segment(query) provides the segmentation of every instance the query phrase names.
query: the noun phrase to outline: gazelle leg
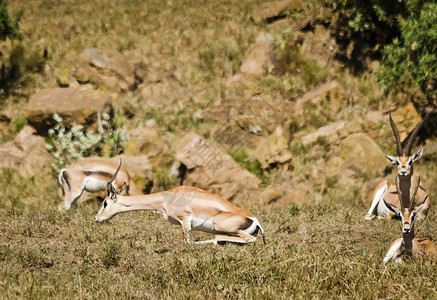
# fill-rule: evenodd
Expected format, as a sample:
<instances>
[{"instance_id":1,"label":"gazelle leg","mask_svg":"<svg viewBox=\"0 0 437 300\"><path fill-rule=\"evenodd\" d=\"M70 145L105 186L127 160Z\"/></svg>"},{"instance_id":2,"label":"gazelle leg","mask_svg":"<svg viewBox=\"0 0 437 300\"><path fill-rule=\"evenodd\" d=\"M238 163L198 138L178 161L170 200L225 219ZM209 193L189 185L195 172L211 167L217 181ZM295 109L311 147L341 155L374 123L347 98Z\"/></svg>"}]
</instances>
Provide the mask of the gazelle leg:
<instances>
[{"instance_id":1,"label":"gazelle leg","mask_svg":"<svg viewBox=\"0 0 437 300\"><path fill-rule=\"evenodd\" d=\"M182 222L182 226L184 234L184 238L185 237L188 244L190 244L192 243L191 236L192 228L191 224L191 220L188 218L189 219L184 219Z\"/></svg>"},{"instance_id":2,"label":"gazelle leg","mask_svg":"<svg viewBox=\"0 0 437 300\"><path fill-rule=\"evenodd\" d=\"M365 220L371 220L375 218L376 217L374 213L377 208L378 204L379 206L380 201L382 201L383 197L387 190L387 184L385 184L375 192L375 195L373 199L372 203L368 212L366 216L365 215Z\"/></svg>"},{"instance_id":3,"label":"gazelle leg","mask_svg":"<svg viewBox=\"0 0 437 300\"><path fill-rule=\"evenodd\" d=\"M58 209L61 210L69 210L74 203L82 196L83 192L85 189L85 187L79 191L75 190L70 190L69 192L64 199L64 203L59 206Z\"/></svg>"},{"instance_id":4,"label":"gazelle leg","mask_svg":"<svg viewBox=\"0 0 437 300\"><path fill-rule=\"evenodd\" d=\"M219 234L215 235L215 238L210 240L200 241L194 242L197 244L216 244L219 242L228 242L241 243L245 244L246 243L250 243L256 241L256 238L248 234L243 231L242 230L239 234L242 236L231 236L223 234Z\"/></svg>"}]
</instances>

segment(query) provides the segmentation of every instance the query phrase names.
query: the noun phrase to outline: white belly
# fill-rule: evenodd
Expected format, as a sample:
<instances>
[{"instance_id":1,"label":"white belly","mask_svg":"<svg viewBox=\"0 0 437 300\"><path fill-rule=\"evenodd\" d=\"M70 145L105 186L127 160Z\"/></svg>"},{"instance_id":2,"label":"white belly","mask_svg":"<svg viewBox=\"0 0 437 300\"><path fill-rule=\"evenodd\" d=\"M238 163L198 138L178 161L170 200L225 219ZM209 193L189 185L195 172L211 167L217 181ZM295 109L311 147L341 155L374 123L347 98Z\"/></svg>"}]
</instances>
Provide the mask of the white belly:
<instances>
[{"instance_id":1,"label":"white belly","mask_svg":"<svg viewBox=\"0 0 437 300\"><path fill-rule=\"evenodd\" d=\"M192 219L191 221L193 229L200 231L211 233L217 233L217 232L213 224L213 218L211 218L207 220L199 219L201 218L192 217Z\"/></svg>"},{"instance_id":2,"label":"white belly","mask_svg":"<svg viewBox=\"0 0 437 300\"><path fill-rule=\"evenodd\" d=\"M98 180L94 178L90 177L86 179L84 183L85 189L87 191L93 193L104 191L106 187L107 181Z\"/></svg>"}]
</instances>

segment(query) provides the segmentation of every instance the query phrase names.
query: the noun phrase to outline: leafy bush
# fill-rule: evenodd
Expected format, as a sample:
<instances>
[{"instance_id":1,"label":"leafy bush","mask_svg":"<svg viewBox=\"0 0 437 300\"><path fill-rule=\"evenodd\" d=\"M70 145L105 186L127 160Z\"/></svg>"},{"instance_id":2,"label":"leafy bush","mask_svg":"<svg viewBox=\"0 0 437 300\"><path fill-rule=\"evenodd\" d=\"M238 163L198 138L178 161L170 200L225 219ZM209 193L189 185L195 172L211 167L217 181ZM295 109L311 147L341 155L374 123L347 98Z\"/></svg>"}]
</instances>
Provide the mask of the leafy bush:
<instances>
[{"instance_id":1,"label":"leafy bush","mask_svg":"<svg viewBox=\"0 0 437 300\"><path fill-rule=\"evenodd\" d=\"M124 130L120 129L115 131L110 129L103 133L95 133L91 130L84 132L82 125L74 125L71 129L67 130L63 125L61 117L56 114L52 118L58 123L48 131L49 136L49 140L46 145L47 149L51 152L56 161L53 167L55 171L58 171L65 166L75 161L80 157L88 157L94 155L98 155L115 156L121 152L124 144L129 140Z\"/></svg>"},{"instance_id":2,"label":"leafy bush","mask_svg":"<svg viewBox=\"0 0 437 300\"><path fill-rule=\"evenodd\" d=\"M19 28L19 22L21 18L22 14L22 12L20 12L13 18L10 17L7 6L7 2L8 1L0 0L0 41L6 41L4 40L9 39L12 41L20 37Z\"/></svg>"},{"instance_id":3,"label":"leafy bush","mask_svg":"<svg viewBox=\"0 0 437 300\"><path fill-rule=\"evenodd\" d=\"M379 79L387 91L405 91L412 87L419 87L428 99L428 104L432 104L437 94L436 88L437 84L437 5L434 0L414 1L380 0L357 1L333 0L336 7L336 15L333 19L332 25L336 31L338 41L343 42L343 46L347 48L353 44L353 48L350 59L355 64L363 63L363 58L366 51L376 57L382 57L381 70L379 74Z\"/></svg>"}]
</instances>

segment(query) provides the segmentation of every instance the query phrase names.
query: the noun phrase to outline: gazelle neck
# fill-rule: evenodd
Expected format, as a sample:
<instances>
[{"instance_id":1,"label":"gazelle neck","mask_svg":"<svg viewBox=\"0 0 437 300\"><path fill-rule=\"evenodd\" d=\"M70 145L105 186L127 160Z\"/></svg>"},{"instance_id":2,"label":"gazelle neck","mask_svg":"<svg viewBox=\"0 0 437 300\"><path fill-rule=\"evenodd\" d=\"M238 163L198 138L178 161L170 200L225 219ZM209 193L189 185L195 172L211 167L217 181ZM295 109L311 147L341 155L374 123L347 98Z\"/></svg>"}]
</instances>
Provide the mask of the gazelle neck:
<instances>
[{"instance_id":1,"label":"gazelle neck","mask_svg":"<svg viewBox=\"0 0 437 300\"><path fill-rule=\"evenodd\" d=\"M414 232L414 228L412 228L410 232L406 234L403 234L403 238L405 250L407 255L411 255L412 254L413 246L413 240L415 236Z\"/></svg>"},{"instance_id":2,"label":"gazelle neck","mask_svg":"<svg viewBox=\"0 0 437 300\"><path fill-rule=\"evenodd\" d=\"M411 168L411 172L410 175L406 176L399 176L398 174L399 182L399 188L401 192L402 198L401 200L403 204L403 206L407 208L410 207L410 190L411 186L412 172L413 171Z\"/></svg>"},{"instance_id":3,"label":"gazelle neck","mask_svg":"<svg viewBox=\"0 0 437 300\"><path fill-rule=\"evenodd\" d=\"M117 198L116 204L123 206L123 211L144 210L152 210L161 212L163 211L164 199L160 192L155 194L136 196L124 196L118 195Z\"/></svg>"}]
</instances>

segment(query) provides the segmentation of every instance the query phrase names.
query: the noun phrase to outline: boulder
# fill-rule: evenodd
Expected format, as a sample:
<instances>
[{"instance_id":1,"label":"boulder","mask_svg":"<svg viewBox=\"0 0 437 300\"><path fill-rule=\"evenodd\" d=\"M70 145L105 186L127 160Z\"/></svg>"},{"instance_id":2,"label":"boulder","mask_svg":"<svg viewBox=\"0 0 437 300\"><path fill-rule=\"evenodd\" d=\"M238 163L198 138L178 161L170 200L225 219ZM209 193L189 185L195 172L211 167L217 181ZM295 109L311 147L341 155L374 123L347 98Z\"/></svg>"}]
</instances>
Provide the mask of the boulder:
<instances>
[{"instance_id":1,"label":"boulder","mask_svg":"<svg viewBox=\"0 0 437 300\"><path fill-rule=\"evenodd\" d=\"M161 166L165 165L171 161L172 157L170 151L168 147L165 143L160 136L156 127L156 122L152 119L147 121L143 124L134 129L129 130L130 141L128 143L125 147L124 152L126 155L131 156L143 155L147 156L150 162L154 167Z\"/></svg>"},{"instance_id":2,"label":"boulder","mask_svg":"<svg viewBox=\"0 0 437 300\"><path fill-rule=\"evenodd\" d=\"M361 127L359 123L355 121L350 122L342 121L329 124L318 129L314 132L309 134L302 137L302 144L306 147L311 145L316 142L321 138L325 139L327 144L333 144L338 143L344 138L350 134L355 133L361 131Z\"/></svg>"},{"instance_id":3,"label":"boulder","mask_svg":"<svg viewBox=\"0 0 437 300\"><path fill-rule=\"evenodd\" d=\"M396 148L396 144L393 132L389 120L388 114L380 111L372 111L367 113L363 119L362 126L369 136L373 139L384 149L391 149L391 154L395 154ZM394 122L399 132L400 138L403 143L406 140L417 124L421 122L422 119L411 102L406 105L407 106L399 107L391 113Z\"/></svg>"},{"instance_id":4,"label":"boulder","mask_svg":"<svg viewBox=\"0 0 437 300\"><path fill-rule=\"evenodd\" d=\"M284 0L280 1L275 1L264 3L254 7L251 17L257 24L263 21L268 21L280 17L284 17L290 12L294 10L303 10L305 6L303 2L299 0Z\"/></svg>"},{"instance_id":5,"label":"boulder","mask_svg":"<svg viewBox=\"0 0 437 300\"><path fill-rule=\"evenodd\" d=\"M247 52L240 68L241 73L259 75L267 73L273 73L275 67L273 55L272 50L272 37L263 33L256 39L255 44L251 46Z\"/></svg>"},{"instance_id":6,"label":"boulder","mask_svg":"<svg viewBox=\"0 0 437 300\"><path fill-rule=\"evenodd\" d=\"M56 124L53 115L58 114L63 120L64 127L70 128L75 124L83 126L85 130L103 130L105 115L107 121L113 115L113 111L110 97L105 93L95 90L83 87L77 87L75 88L59 88L43 90L32 96L26 108L26 117L29 124L35 128L40 135L47 135L48 130Z\"/></svg>"},{"instance_id":7,"label":"boulder","mask_svg":"<svg viewBox=\"0 0 437 300\"><path fill-rule=\"evenodd\" d=\"M25 126L18 134L13 141L0 145L0 167L4 167L16 169L20 175L24 176L41 175L49 172L54 161L52 157L46 148L46 144L43 138L36 135L36 130L29 126Z\"/></svg>"},{"instance_id":8,"label":"boulder","mask_svg":"<svg viewBox=\"0 0 437 300\"><path fill-rule=\"evenodd\" d=\"M273 134L267 137L263 137L257 147L255 153L257 160L261 163L261 167L265 169L274 164L282 164L290 161L292 157L291 153L288 149L288 141L287 137L283 135L283 130L281 127L277 127L277 128Z\"/></svg>"},{"instance_id":9,"label":"boulder","mask_svg":"<svg viewBox=\"0 0 437 300\"><path fill-rule=\"evenodd\" d=\"M233 146L244 145L255 148L258 144L261 138L273 134L277 126L281 126L284 130L288 130L290 123L290 105L286 102L266 94L260 94L247 97L220 99L202 111L202 118L212 121L215 124L212 130L213 134L220 143Z\"/></svg>"},{"instance_id":10,"label":"boulder","mask_svg":"<svg viewBox=\"0 0 437 300\"><path fill-rule=\"evenodd\" d=\"M297 99L294 103L292 111L293 115L299 119L301 123L311 125L316 127L320 127L326 124L327 122L338 119L338 113L347 106L346 99L343 94L343 90L340 84L336 81L332 81L321 85L308 92Z\"/></svg>"},{"instance_id":11,"label":"boulder","mask_svg":"<svg viewBox=\"0 0 437 300\"><path fill-rule=\"evenodd\" d=\"M2 138L8 131L9 124L11 123L12 116L10 113L10 112L9 112L4 111L0 112L0 138Z\"/></svg>"},{"instance_id":12,"label":"boulder","mask_svg":"<svg viewBox=\"0 0 437 300\"><path fill-rule=\"evenodd\" d=\"M99 87L103 86L111 90L118 92L124 92L136 89L137 83L134 72L134 66L136 62L129 57L127 57L115 52L105 53L98 49L94 48L86 48L80 55L78 63L73 75L79 83L83 84L87 83L91 83Z\"/></svg>"},{"instance_id":13,"label":"boulder","mask_svg":"<svg viewBox=\"0 0 437 300\"><path fill-rule=\"evenodd\" d=\"M192 101L193 97L191 93L183 83L174 75L163 70L159 71L151 71L141 84L138 87L138 95L147 100L147 105L153 107L170 109L169 105L180 101L179 106ZM160 73L164 71L164 75ZM177 106L173 105L172 108Z\"/></svg>"},{"instance_id":14,"label":"boulder","mask_svg":"<svg viewBox=\"0 0 437 300\"><path fill-rule=\"evenodd\" d=\"M383 175L384 171L387 166L387 162L381 149L370 137L363 133L355 133L345 138L340 146L341 150L341 157L344 161L344 167L351 169L362 176L366 175L371 178L374 178Z\"/></svg>"},{"instance_id":15,"label":"boulder","mask_svg":"<svg viewBox=\"0 0 437 300\"><path fill-rule=\"evenodd\" d=\"M242 167L223 151L202 137L194 133L189 133L177 140L174 146L174 150L176 154L176 159L183 165L186 170L185 174L181 174L184 184L191 185L213 192L229 200L245 195L249 191L256 190L261 181L254 175Z\"/></svg>"}]
</instances>

